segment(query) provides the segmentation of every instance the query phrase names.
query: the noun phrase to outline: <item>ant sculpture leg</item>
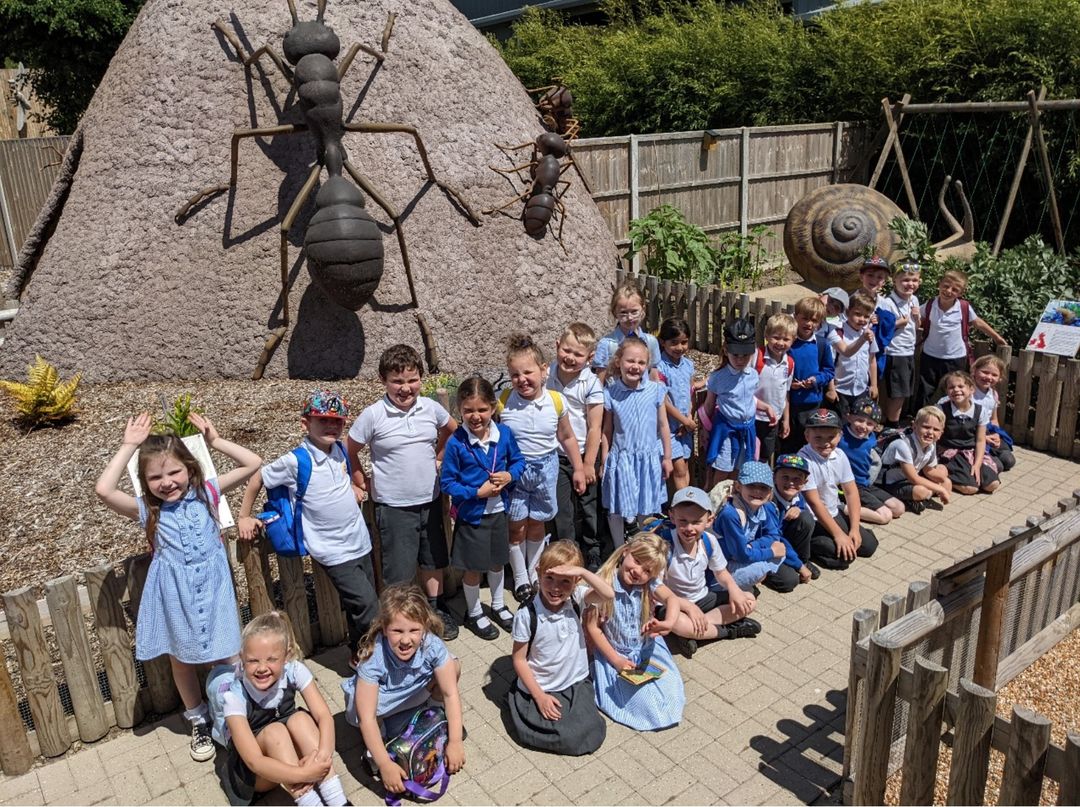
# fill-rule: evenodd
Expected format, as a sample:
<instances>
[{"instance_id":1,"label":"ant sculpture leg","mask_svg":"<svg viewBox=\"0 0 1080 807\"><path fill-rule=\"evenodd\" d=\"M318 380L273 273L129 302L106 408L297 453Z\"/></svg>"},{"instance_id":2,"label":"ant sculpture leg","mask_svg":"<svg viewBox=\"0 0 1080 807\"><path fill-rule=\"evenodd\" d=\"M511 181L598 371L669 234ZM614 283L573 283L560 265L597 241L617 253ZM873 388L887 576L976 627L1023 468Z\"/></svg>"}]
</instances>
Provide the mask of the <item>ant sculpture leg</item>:
<instances>
[{"instance_id":1,"label":"ant sculpture leg","mask_svg":"<svg viewBox=\"0 0 1080 807\"><path fill-rule=\"evenodd\" d=\"M438 355L432 332L420 308L402 226L400 214L381 194L366 176L362 175L350 161L346 159L343 166L357 184L393 221L412 304L425 348L426 359L431 373L438 372Z\"/></svg>"},{"instance_id":2,"label":"ant sculpture leg","mask_svg":"<svg viewBox=\"0 0 1080 807\"><path fill-rule=\"evenodd\" d=\"M291 86L295 84L292 72L273 49L267 44L254 51L244 55L247 49L242 45L233 31L226 27L224 23L219 20L212 23L212 27L217 29L233 47L242 64L247 68L257 61L264 55L268 56L276 66Z\"/></svg>"},{"instance_id":3,"label":"ant sculpture leg","mask_svg":"<svg viewBox=\"0 0 1080 807\"><path fill-rule=\"evenodd\" d=\"M384 61L388 48L389 40L397 13L390 12L381 39L381 52L359 43L354 43L339 64L338 73L339 83L351 65L357 53L361 51L373 57L379 62Z\"/></svg>"},{"instance_id":4,"label":"ant sculpture leg","mask_svg":"<svg viewBox=\"0 0 1080 807\"><path fill-rule=\"evenodd\" d=\"M369 133L401 133L411 135L415 142L420 157L424 166L428 180L440 188L457 202L463 209L469 218L475 225L480 226L481 220L460 192L447 183L440 180L436 177L430 164L426 150L419 132L415 127L405 124L366 122L349 123L344 126L345 131Z\"/></svg>"},{"instance_id":5,"label":"ant sculpture leg","mask_svg":"<svg viewBox=\"0 0 1080 807\"><path fill-rule=\"evenodd\" d=\"M532 187L531 182L525 191L507 202L498 208L493 208L482 211L486 215L493 215L500 212L513 205L524 200L532 194Z\"/></svg>"}]
</instances>

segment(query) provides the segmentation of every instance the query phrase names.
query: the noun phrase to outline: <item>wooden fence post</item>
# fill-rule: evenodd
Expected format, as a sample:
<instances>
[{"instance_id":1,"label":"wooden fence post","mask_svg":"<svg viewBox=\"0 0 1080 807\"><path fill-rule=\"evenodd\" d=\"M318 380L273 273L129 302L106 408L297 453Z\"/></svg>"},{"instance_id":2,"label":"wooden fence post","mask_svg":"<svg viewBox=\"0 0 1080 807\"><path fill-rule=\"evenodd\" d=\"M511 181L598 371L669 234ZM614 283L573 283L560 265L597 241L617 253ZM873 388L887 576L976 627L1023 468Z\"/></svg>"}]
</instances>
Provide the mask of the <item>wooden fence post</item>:
<instances>
[{"instance_id":1,"label":"wooden fence post","mask_svg":"<svg viewBox=\"0 0 1080 807\"><path fill-rule=\"evenodd\" d=\"M0 658L0 735L4 738L0 745L0 768L7 776L17 776L29 770L33 762L33 758L23 722L20 714L11 679L6 664Z\"/></svg>"},{"instance_id":2,"label":"wooden fence post","mask_svg":"<svg viewBox=\"0 0 1080 807\"><path fill-rule=\"evenodd\" d=\"M1013 706L1011 728L998 805L1023 805L1039 803L1051 727L1050 721L1026 707Z\"/></svg>"},{"instance_id":3,"label":"wooden fence post","mask_svg":"<svg viewBox=\"0 0 1080 807\"><path fill-rule=\"evenodd\" d=\"M933 803L944 706L944 699L948 683L948 670L919 656L914 665L914 697L910 703L901 788L900 805L928 805Z\"/></svg>"},{"instance_id":4,"label":"wooden fence post","mask_svg":"<svg viewBox=\"0 0 1080 807\"><path fill-rule=\"evenodd\" d=\"M1057 805L1080 805L1080 733L1069 731L1066 736L1065 749L1065 763L1063 767L1064 774L1060 783Z\"/></svg>"},{"instance_id":5,"label":"wooden fence post","mask_svg":"<svg viewBox=\"0 0 1080 807\"><path fill-rule=\"evenodd\" d=\"M25 691L33 719L41 754L47 757L57 756L66 752L71 744L67 723L52 669L52 661L45 638L33 591L27 586L3 594L2 599Z\"/></svg>"},{"instance_id":6,"label":"wooden fence post","mask_svg":"<svg viewBox=\"0 0 1080 807\"><path fill-rule=\"evenodd\" d=\"M1008 596L1011 569L1015 546L991 556L987 562L985 582L981 608L973 679L976 684L991 689L996 688L997 670L1000 653L1002 626L1004 611Z\"/></svg>"},{"instance_id":7,"label":"wooden fence post","mask_svg":"<svg viewBox=\"0 0 1080 807\"><path fill-rule=\"evenodd\" d=\"M860 731L853 802L860 805L883 804L891 741L891 735L900 667L901 650L897 647L886 646L877 639L877 633L870 636L866 681L866 707L862 727Z\"/></svg>"},{"instance_id":8,"label":"wooden fence post","mask_svg":"<svg viewBox=\"0 0 1080 807\"><path fill-rule=\"evenodd\" d=\"M1039 451L1046 451L1050 443L1051 431L1055 421L1058 409L1059 395L1059 384L1057 376L1058 356L1051 354L1042 354L1040 373L1038 404L1036 408L1035 422L1032 446Z\"/></svg>"},{"instance_id":9,"label":"wooden fence post","mask_svg":"<svg viewBox=\"0 0 1080 807\"><path fill-rule=\"evenodd\" d=\"M849 663L849 677L845 715L845 733L842 780L844 791L844 803L851 803L852 795L852 783L851 778L852 764L856 761L853 754L859 739L858 732L861 726L861 720L865 707L865 688L862 680L857 674L853 663ZM849 658L853 660L859 642L871 634L878 619L878 614L872 609L857 609L853 615Z\"/></svg>"},{"instance_id":10,"label":"wooden fence post","mask_svg":"<svg viewBox=\"0 0 1080 807\"><path fill-rule=\"evenodd\" d=\"M1010 366L1012 362L1012 347L1008 345L997 346L996 354L1004 363L1005 369L1000 379L996 390L998 394L999 406L997 411L998 423L1006 424L1011 422L1007 415L1007 402L1009 398L1010 378Z\"/></svg>"},{"instance_id":11,"label":"wooden fence post","mask_svg":"<svg viewBox=\"0 0 1080 807\"><path fill-rule=\"evenodd\" d=\"M48 581L45 585L46 599L78 729L80 739L84 742L93 742L105 735L110 728L90 649L75 579L69 575Z\"/></svg>"},{"instance_id":12,"label":"wooden fence post","mask_svg":"<svg viewBox=\"0 0 1080 807\"><path fill-rule=\"evenodd\" d=\"M238 541L237 546L238 557L244 568L249 598L249 606L252 617L264 614L274 609L274 603L270 591L270 584L264 573L263 556L269 543L261 538L257 538L252 541Z\"/></svg>"},{"instance_id":13,"label":"wooden fence post","mask_svg":"<svg viewBox=\"0 0 1080 807\"><path fill-rule=\"evenodd\" d=\"M959 706L954 727L954 740L948 787L947 805L983 805L988 771L996 704L996 694L964 678L960 680L959 695Z\"/></svg>"},{"instance_id":14,"label":"wooden fence post","mask_svg":"<svg viewBox=\"0 0 1080 807\"><path fill-rule=\"evenodd\" d=\"M750 157L749 153L750 131L749 127L741 127L740 146L740 186L739 209L740 233L743 237L748 234L750 217L749 212Z\"/></svg>"},{"instance_id":15,"label":"wooden fence post","mask_svg":"<svg viewBox=\"0 0 1080 807\"><path fill-rule=\"evenodd\" d=\"M170 663L167 656L160 657L143 662L143 668L147 681L152 710L158 714L167 714L173 711L179 702L179 698L172 675ZM125 564L131 608L136 626L145 581L150 561L150 555L145 553L126 560Z\"/></svg>"},{"instance_id":16,"label":"wooden fence post","mask_svg":"<svg viewBox=\"0 0 1080 807\"><path fill-rule=\"evenodd\" d=\"M109 685L112 705L118 728L130 728L142 721L142 709L138 697L139 685L135 672L132 654L132 640L128 630L122 606L124 583L115 573L111 564L101 564L84 572L101 654Z\"/></svg>"},{"instance_id":17,"label":"wooden fence post","mask_svg":"<svg viewBox=\"0 0 1080 807\"><path fill-rule=\"evenodd\" d=\"M1014 395L1014 407L1011 434L1016 442L1026 445L1030 445L1029 430L1030 403L1032 383L1032 374L1035 354L1031 351L1025 349L1020 351L1017 358L1016 385Z\"/></svg>"},{"instance_id":18,"label":"wooden fence post","mask_svg":"<svg viewBox=\"0 0 1080 807\"><path fill-rule=\"evenodd\" d=\"M1078 412L1080 405L1080 360L1074 359L1066 359L1060 401L1060 406L1057 424L1057 431L1055 452L1059 457L1069 458L1073 457L1074 442L1076 438L1076 431Z\"/></svg>"},{"instance_id":19,"label":"wooden fence post","mask_svg":"<svg viewBox=\"0 0 1080 807\"><path fill-rule=\"evenodd\" d=\"M637 135L631 134L629 138L629 164L628 168L629 180L629 222L641 217L639 190L639 144ZM631 270L635 275L641 272L641 258L640 253L635 253L631 263Z\"/></svg>"},{"instance_id":20,"label":"wooden fence post","mask_svg":"<svg viewBox=\"0 0 1080 807\"><path fill-rule=\"evenodd\" d=\"M278 565L285 609L289 616L299 645L305 655L309 655L313 648L310 620L302 558L296 557L287 557L278 555Z\"/></svg>"}]
</instances>

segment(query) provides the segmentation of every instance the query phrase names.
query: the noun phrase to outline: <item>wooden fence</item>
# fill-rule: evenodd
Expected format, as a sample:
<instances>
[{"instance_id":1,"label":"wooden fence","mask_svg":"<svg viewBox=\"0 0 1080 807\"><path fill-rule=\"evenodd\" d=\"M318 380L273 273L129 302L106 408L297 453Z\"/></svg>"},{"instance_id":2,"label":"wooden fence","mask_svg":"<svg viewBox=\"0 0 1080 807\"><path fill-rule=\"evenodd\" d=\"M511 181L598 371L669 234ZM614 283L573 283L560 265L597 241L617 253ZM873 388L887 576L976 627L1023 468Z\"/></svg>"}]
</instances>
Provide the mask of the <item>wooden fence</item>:
<instances>
[{"instance_id":1,"label":"wooden fence","mask_svg":"<svg viewBox=\"0 0 1080 807\"><path fill-rule=\"evenodd\" d=\"M1065 747L1050 743L1050 722L1025 707L1014 708L1011 719L995 716L995 692L1026 669L1080 623L1080 490L1058 503L1058 509L1011 530L1009 536L934 575L931 582L911 583L905 596L890 594L882 598L880 612L864 608L854 613L844 752L844 801L848 804L883 804L887 777L902 769L900 804L932 804L941 741L953 747L948 783L948 804L983 804L991 749L1006 754L999 804L1037 804L1044 777L1059 782L1059 804L1080 804L1080 734L1069 733Z\"/></svg>"},{"instance_id":2,"label":"wooden fence","mask_svg":"<svg viewBox=\"0 0 1080 807\"><path fill-rule=\"evenodd\" d=\"M70 137L39 137L30 139L0 139L0 281L11 270L20 248L35 222L51 190Z\"/></svg>"}]
</instances>

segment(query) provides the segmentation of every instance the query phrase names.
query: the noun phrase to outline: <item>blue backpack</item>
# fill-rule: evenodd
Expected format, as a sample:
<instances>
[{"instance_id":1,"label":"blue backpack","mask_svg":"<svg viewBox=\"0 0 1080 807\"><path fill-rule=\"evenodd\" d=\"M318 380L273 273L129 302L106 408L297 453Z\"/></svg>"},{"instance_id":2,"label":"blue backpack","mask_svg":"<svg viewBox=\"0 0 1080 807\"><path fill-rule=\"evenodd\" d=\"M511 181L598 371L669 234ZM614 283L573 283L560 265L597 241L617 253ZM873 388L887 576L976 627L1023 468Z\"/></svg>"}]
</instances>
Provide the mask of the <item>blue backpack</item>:
<instances>
[{"instance_id":1,"label":"blue backpack","mask_svg":"<svg viewBox=\"0 0 1080 807\"><path fill-rule=\"evenodd\" d=\"M299 446L290 452L296 457L298 466L294 503L291 499L288 484L266 489L267 503L258 517L263 522L264 532L277 555L289 557L303 556L308 554L304 543L302 521L303 500L312 474L312 460L306 448ZM340 440L334 444L340 448L345 459L347 472L351 475L351 464L344 446Z\"/></svg>"},{"instance_id":2,"label":"blue backpack","mask_svg":"<svg viewBox=\"0 0 1080 807\"><path fill-rule=\"evenodd\" d=\"M674 558L675 544L675 525L668 519L656 519L646 522L642 526L642 532L652 532L664 539L671 549L671 554L669 558L669 563ZM711 591L718 593L725 590L724 586L717 581L713 572L708 566L708 562L712 557L714 547L706 532L701 538L706 556L705 580L707 588Z\"/></svg>"}]
</instances>

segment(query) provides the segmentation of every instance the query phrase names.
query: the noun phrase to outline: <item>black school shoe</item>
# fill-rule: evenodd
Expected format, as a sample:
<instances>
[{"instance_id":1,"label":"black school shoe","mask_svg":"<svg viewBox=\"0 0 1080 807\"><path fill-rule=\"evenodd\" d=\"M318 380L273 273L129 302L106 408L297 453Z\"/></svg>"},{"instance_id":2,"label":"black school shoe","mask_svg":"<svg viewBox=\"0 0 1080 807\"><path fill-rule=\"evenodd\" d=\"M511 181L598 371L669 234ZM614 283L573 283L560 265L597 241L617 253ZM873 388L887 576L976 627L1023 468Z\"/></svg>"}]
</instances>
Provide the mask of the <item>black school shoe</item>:
<instances>
[{"instance_id":1,"label":"black school shoe","mask_svg":"<svg viewBox=\"0 0 1080 807\"><path fill-rule=\"evenodd\" d=\"M820 578L821 572L820 568L816 564L811 561L807 561L805 564L809 570L811 574L811 580L816 580Z\"/></svg>"},{"instance_id":2,"label":"black school shoe","mask_svg":"<svg viewBox=\"0 0 1080 807\"><path fill-rule=\"evenodd\" d=\"M435 612L443 622L443 639L447 641L453 640L457 638L459 634L459 628L455 619L445 606L441 604L435 608Z\"/></svg>"},{"instance_id":3,"label":"black school shoe","mask_svg":"<svg viewBox=\"0 0 1080 807\"><path fill-rule=\"evenodd\" d=\"M480 627L478 623L480 618L466 615L464 621L464 625L479 638L490 641L496 639L500 634L499 630L493 622L489 621L485 627Z\"/></svg>"},{"instance_id":4,"label":"black school shoe","mask_svg":"<svg viewBox=\"0 0 1080 807\"><path fill-rule=\"evenodd\" d=\"M756 620L749 617L745 617L734 622L722 626L718 626L718 639L754 638L761 632L762 628L761 624Z\"/></svg>"},{"instance_id":5,"label":"black school shoe","mask_svg":"<svg viewBox=\"0 0 1080 807\"><path fill-rule=\"evenodd\" d=\"M664 638L671 653L678 653L689 660L698 651L698 643L695 639L678 636L673 633Z\"/></svg>"},{"instance_id":6,"label":"black school shoe","mask_svg":"<svg viewBox=\"0 0 1080 807\"><path fill-rule=\"evenodd\" d=\"M491 609L488 617L496 624L506 632L511 632L515 615L504 605L499 610Z\"/></svg>"}]
</instances>

